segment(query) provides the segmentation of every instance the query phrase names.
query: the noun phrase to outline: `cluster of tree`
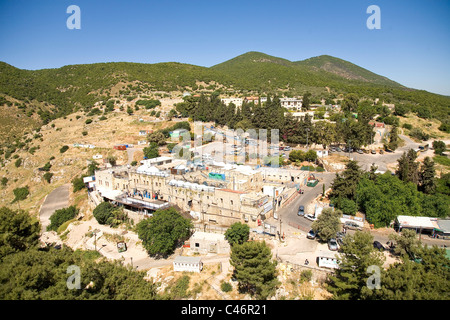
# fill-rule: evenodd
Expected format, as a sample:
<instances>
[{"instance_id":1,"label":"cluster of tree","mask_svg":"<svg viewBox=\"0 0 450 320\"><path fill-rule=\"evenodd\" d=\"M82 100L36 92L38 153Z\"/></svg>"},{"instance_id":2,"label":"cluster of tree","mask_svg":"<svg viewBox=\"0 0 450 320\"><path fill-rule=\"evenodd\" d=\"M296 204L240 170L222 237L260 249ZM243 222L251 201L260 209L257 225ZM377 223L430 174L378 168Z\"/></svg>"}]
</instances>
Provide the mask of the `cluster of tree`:
<instances>
[{"instance_id":1,"label":"cluster of tree","mask_svg":"<svg viewBox=\"0 0 450 320\"><path fill-rule=\"evenodd\" d=\"M448 189L445 178L439 179L439 184L441 192L437 192L437 180L435 176L434 163L427 157L421 166L415 161L416 153L411 149L408 153L404 153L398 161L399 165L395 176L388 172L381 174L375 174L377 167L372 167L370 171L365 173L361 170L355 161L349 161L344 171L337 174L332 184L332 190L330 194L331 201L346 214L354 214L358 209L366 214L366 219L376 227L388 226L398 215L406 215L440 217L445 217L450 214L449 210L450 202L446 193Z\"/></svg>"},{"instance_id":2,"label":"cluster of tree","mask_svg":"<svg viewBox=\"0 0 450 320\"><path fill-rule=\"evenodd\" d=\"M30 217L28 213L20 210L16 211L4 207L0 209L0 300L48 300L53 299L82 300L93 299L91 300L156 299L160 298L156 292L156 285L151 282L144 280L145 272L139 272L123 266L118 262L112 263L105 259L98 262L99 253L91 251L74 251L64 246L58 250L52 247L40 248L39 238L40 226L38 221ZM68 271L69 266L80 267L79 282L69 277L75 274ZM69 282L74 288L69 287Z\"/></svg>"},{"instance_id":3,"label":"cluster of tree","mask_svg":"<svg viewBox=\"0 0 450 320\"><path fill-rule=\"evenodd\" d=\"M370 144L374 134L373 128L369 123L375 114L371 104L363 103L358 106L358 98L353 95L346 96L348 108L342 113L335 114L333 119L336 123L322 121L312 124L312 118L308 115L300 119L294 118L290 112L285 115L287 110L281 106L278 96L268 97L266 102L257 104L244 102L240 108L236 107L233 103L226 105L219 99L217 94L211 94L209 97L203 94L198 97L189 96L184 97L184 101L176 105L176 109L184 116L188 116L196 121L212 121L221 126L225 125L233 129L265 129L269 130L274 129L279 130L280 137L285 143L308 144L315 143L327 146L333 143L347 143L353 148L359 148L364 145ZM352 110L358 110L358 120L352 116Z\"/></svg>"},{"instance_id":4,"label":"cluster of tree","mask_svg":"<svg viewBox=\"0 0 450 320\"><path fill-rule=\"evenodd\" d=\"M339 267L334 274L327 278L327 290L333 294L333 299L346 300L448 300L450 296L450 261L445 255L445 250L437 247L424 247L416 238L416 233L412 230L402 231L402 235L393 237L395 244L395 253L401 260L390 265L387 269L383 269L384 257L382 253L373 247L373 236L365 232L357 232L353 235L345 235L340 251Z\"/></svg>"},{"instance_id":5,"label":"cluster of tree","mask_svg":"<svg viewBox=\"0 0 450 320\"><path fill-rule=\"evenodd\" d=\"M147 109L152 109L158 106L161 106L161 102L160 100L152 99L141 99L137 101L136 101L135 105L138 106L144 106L146 110Z\"/></svg>"},{"instance_id":6,"label":"cluster of tree","mask_svg":"<svg viewBox=\"0 0 450 320\"><path fill-rule=\"evenodd\" d=\"M145 157L148 159L159 157L159 148L157 143L155 142L151 142L149 146L144 148L143 150L144 156Z\"/></svg>"},{"instance_id":7,"label":"cluster of tree","mask_svg":"<svg viewBox=\"0 0 450 320\"><path fill-rule=\"evenodd\" d=\"M294 150L289 153L289 160L293 162L304 162L302 161L314 162L317 158L317 154L315 150L309 150L306 152L305 152L301 150Z\"/></svg>"}]
</instances>

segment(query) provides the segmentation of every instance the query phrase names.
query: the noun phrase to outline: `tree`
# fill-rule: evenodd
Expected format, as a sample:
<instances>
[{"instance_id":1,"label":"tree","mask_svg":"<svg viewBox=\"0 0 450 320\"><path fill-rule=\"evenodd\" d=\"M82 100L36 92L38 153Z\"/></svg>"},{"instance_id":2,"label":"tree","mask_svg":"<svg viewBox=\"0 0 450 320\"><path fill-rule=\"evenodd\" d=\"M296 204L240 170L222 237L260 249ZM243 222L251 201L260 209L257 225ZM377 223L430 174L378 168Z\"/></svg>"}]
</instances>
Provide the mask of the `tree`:
<instances>
[{"instance_id":1,"label":"tree","mask_svg":"<svg viewBox=\"0 0 450 320\"><path fill-rule=\"evenodd\" d=\"M348 234L344 237L343 242L340 248L340 260L338 263L339 267L334 274L329 276L327 290L333 293L333 299L346 300L364 300L374 298L376 290L371 289L367 286L369 278L371 275L368 268L372 266L378 267L381 270L383 264L384 258L382 253L373 248L373 237L370 233L358 231L353 235Z\"/></svg>"},{"instance_id":2,"label":"tree","mask_svg":"<svg viewBox=\"0 0 450 320\"><path fill-rule=\"evenodd\" d=\"M112 226L110 227L115 227L119 225L124 222L128 221L128 215L124 212L122 207L116 207L108 202L103 202L94 209L93 214L97 221L101 224L106 224Z\"/></svg>"},{"instance_id":3,"label":"tree","mask_svg":"<svg viewBox=\"0 0 450 320\"><path fill-rule=\"evenodd\" d=\"M95 171L99 169L98 164L96 161L91 161L89 165L88 164L87 173L88 176L92 176L95 175Z\"/></svg>"},{"instance_id":4,"label":"tree","mask_svg":"<svg viewBox=\"0 0 450 320\"><path fill-rule=\"evenodd\" d=\"M26 250L39 245L39 239L40 225L38 220L31 218L27 211L20 210L14 211L6 207L0 207L0 261L7 255L13 253Z\"/></svg>"},{"instance_id":5,"label":"tree","mask_svg":"<svg viewBox=\"0 0 450 320\"><path fill-rule=\"evenodd\" d=\"M353 93L350 93L345 96L343 101L342 104L342 110L347 113L350 112L354 112L357 110L359 99L357 95Z\"/></svg>"},{"instance_id":6,"label":"tree","mask_svg":"<svg viewBox=\"0 0 450 320\"><path fill-rule=\"evenodd\" d=\"M110 164L113 166L117 165L116 164L117 158L114 156L107 156L105 160Z\"/></svg>"},{"instance_id":7,"label":"tree","mask_svg":"<svg viewBox=\"0 0 450 320\"><path fill-rule=\"evenodd\" d=\"M309 92L307 92L303 95L302 100L302 108L305 108L303 109L309 110L311 101L310 103L311 95L313 95Z\"/></svg>"},{"instance_id":8,"label":"tree","mask_svg":"<svg viewBox=\"0 0 450 320\"><path fill-rule=\"evenodd\" d=\"M190 236L193 222L183 217L173 208L163 210L158 210L154 212L153 217L142 220L137 226L137 231L139 239L141 239L144 247L151 256L166 256L172 253L180 242L186 239Z\"/></svg>"},{"instance_id":9,"label":"tree","mask_svg":"<svg viewBox=\"0 0 450 320\"><path fill-rule=\"evenodd\" d=\"M52 231L57 231L60 226L65 222L70 220L74 218L78 215L79 210L74 206L70 206L70 207L57 210L51 215L50 220L51 224L47 226L47 231L54 230Z\"/></svg>"},{"instance_id":10,"label":"tree","mask_svg":"<svg viewBox=\"0 0 450 320\"><path fill-rule=\"evenodd\" d=\"M93 214L97 221L101 224L107 224L108 219L112 217L113 215L112 213L114 209L114 207L111 203L107 202L102 202L93 210Z\"/></svg>"},{"instance_id":11,"label":"tree","mask_svg":"<svg viewBox=\"0 0 450 320\"><path fill-rule=\"evenodd\" d=\"M226 230L225 235L226 240L232 245L237 244L241 244L249 240L249 233L250 229L248 225L240 222L237 222L233 224Z\"/></svg>"},{"instance_id":12,"label":"tree","mask_svg":"<svg viewBox=\"0 0 450 320\"><path fill-rule=\"evenodd\" d=\"M399 178L401 180L407 182L411 182L417 185L419 182L419 164L415 161L417 157L417 153L413 149L409 149L408 153L404 152L403 154L398 160L398 167L395 173Z\"/></svg>"},{"instance_id":13,"label":"tree","mask_svg":"<svg viewBox=\"0 0 450 320\"><path fill-rule=\"evenodd\" d=\"M160 131L155 131L157 132L150 133L147 138L147 140L151 143L153 142L160 146L162 146L166 144L166 138L164 134Z\"/></svg>"},{"instance_id":14,"label":"tree","mask_svg":"<svg viewBox=\"0 0 450 320\"><path fill-rule=\"evenodd\" d=\"M230 263L234 268L233 277L237 279L240 291L249 293L256 296L257 299L266 299L272 295L273 295L278 284L276 268L276 261L271 261L272 255L270 248L263 242L252 241L254 242L245 242L242 244L236 244L232 246L230 259Z\"/></svg>"},{"instance_id":15,"label":"tree","mask_svg":"<svg viewBox=\"0 0 450 320\"><path fill-rule=\"evenodd\" d=\"M341 199L346 198L352 200L356 200L356 189L360 179L362 176L362 172L356 161L349 161L346 166L346 169L342 173L338 173L333 181L331 186L332 190L330 194L330 199L332 199L332 202L336 204L339 209Z\"/></svg>"},{"instance_id":16,"label":"tree","mask_svg":"<svg viewBox=\"0 0 450 320\"><path fill-rule=\"evenodd\" d=\"M419 176L420 190L427 194L431 194L435 192L436 190L436 184L435 171L434 164L433 160L429 157L425 157L425 158L420 171Z\"/></svg>"},{"instance_id":17,"label":"tree","mask_svg":"<svg viewBox=\"0 0 450 320\"><path fill-rule=\"evenodd\" d=\"M394 150L396 150L399 144L398 130L396 125L393 125L390 131L389 138L389 142L385 145L385 149Z\"/></svg>"},{"instance_id":18,"label":"tree","mask_svg":"<svg viewBox=\"0 0 450 320\"><path fill-rule=\"evenodd\" d=\"M85 188L85 185L83 179L84 176L79 177L75 178L72 180L73 190L74 193Z\"/></svg>"},{"instance_id":19,"label":"tree","mask_svg":"<svg viewBox=\"0 0 450 320\"><path fill-rule=\"evenodd\" d=\"M325 208L322 212L318 217L316 221L314 221L311 227L317 233L321 240L326 242L331 239L336 237L336 233L340 230L340 218L342 215L342 211L338 210L334 210L331 208Z\"/></svg>"},{"instance_id":20,"label":"tree","mask_svg":"<svg viewBox=\"0 0 450 320\"><path fill-rule=\"evenodd\" d=\"M446 146L445 142L436 140L434 142L433 140L432 146L434 150L434 153L438 155L443 155L443 154L446 150Z\"/></svg>"},{"instance_id":21,"label":"tree","mask_svg":"<svg viewBox=\"0 0 450 320\"><path fill-rule=\"evenodd\" d=\"M29 194L29 190L27 185L26 187L16 188L13 191L15 197L12 203L14 203L18 201L25 200Z\"/></svg>"},{"instance_id":22,"label":"tree","mask_svg":"<svg viewBox=\"0 0 450 320\"><path fill-rule=\"evenodd\" d=\"M151 142L149 147L145 147L143 150L144 156L148 159L156 158L159 157L159 150L158 146L155 142Z\"/></svg>"},{"instance_id":23,"label":"tree","mask_svg":"<svg viewBox=\"0 0 450 320\"><path fill-rule=\"evenodd\" d=\"M6 177L2 177L1 181L1 185L4 186L6 186L8 182L8 178Z\"/></svg>"}]
</instances>

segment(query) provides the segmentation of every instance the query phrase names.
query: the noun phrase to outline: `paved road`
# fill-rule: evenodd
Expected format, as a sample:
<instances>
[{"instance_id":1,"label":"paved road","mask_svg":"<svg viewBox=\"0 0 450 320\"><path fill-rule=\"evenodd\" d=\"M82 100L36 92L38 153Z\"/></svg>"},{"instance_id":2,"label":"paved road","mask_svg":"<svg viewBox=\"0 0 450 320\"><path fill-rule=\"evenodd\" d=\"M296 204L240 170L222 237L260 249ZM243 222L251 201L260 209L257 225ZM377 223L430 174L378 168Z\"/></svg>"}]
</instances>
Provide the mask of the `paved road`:
<instances>
[{"instance_id":1,"label":"paved road","mask_svg":"<svg viewBox=\"0 0 450 320\"><path fill-rule=\"evenodd\" d=\"M57 210L63 208L68 207L69 201L69 192L70 184L65 184L52 191L50 194L48 194L39 212L42 228L41 232L45 232L46 228L50 223L49 217Z\"/></svg>"},{"instance_id":2,"label":"paved road","mask_svg":"<svg viewBox=\"0 0 450 320\"><path fill-rule=\"evenodd\" d=\"M405 151L407 151L410 149L417 149L420 144L415 142L408 137L403 135L398 136L405 141L405 145L399 148L393 152L386 152L383 154L376 153L375 155L371 154L359 154L355 152L350 153L350 157L354 160L359 162L360 168L364 170L369 171L373 162L377 166L379 171L386 171L389 164L393 164L397 162L397 161ZM336 152L341 155L349 156L349 152Z\"/></svg>"}]
</instances>

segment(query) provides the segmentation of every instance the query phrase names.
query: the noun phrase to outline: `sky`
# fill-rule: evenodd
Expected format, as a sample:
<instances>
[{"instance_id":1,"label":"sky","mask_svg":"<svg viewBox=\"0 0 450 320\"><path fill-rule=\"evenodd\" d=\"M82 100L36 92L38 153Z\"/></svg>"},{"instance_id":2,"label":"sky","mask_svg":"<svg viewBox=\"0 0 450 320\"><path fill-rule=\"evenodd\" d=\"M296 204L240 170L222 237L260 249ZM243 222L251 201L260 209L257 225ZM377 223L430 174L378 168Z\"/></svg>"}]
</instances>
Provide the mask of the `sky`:
<instances>
[{"instance_id":1,"label":"sky","mask_svg":"<svg viewBox=\"0 0 450 320\"><path fill-rule=\"evenodd\" d=\"M57 68L65 65L104 62L128 62L153 63L173 61L209 67L249 51L257 51L294 61L326 54L346 60L409 87L450 96L450 1L446 0L339 0L254 1L250 0L207 1L199 0L158 1L148 0L0 0L0 60L21 69ZM371 5L377 5L380 10L380 29L369 29L366 23L373 13L366 10ZM66 10L71 4L80 7L80 29L68 29L67 24L73 13Z\"/></svg>"}]
</instances>

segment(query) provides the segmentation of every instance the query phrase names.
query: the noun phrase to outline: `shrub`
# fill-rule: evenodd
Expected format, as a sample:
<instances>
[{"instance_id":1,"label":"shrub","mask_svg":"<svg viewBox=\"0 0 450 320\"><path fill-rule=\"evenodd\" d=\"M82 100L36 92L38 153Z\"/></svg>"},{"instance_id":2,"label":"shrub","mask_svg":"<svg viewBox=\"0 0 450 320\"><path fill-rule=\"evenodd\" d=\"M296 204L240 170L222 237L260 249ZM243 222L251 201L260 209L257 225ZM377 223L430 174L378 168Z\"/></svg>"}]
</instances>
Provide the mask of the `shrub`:
<instances>
[{"instance_id":1,"label":"shrub","mask_svg":"<svg viewBox=\"0 0 450 320\"><path fill-rule=\"evenodd\" d=\"M73 190L74 193L78 191L83 189L85 186L83 180L83 176L79 177L72 180Z\"/></svg>"},{"instance_id":2,"label":"shrub","mask_svg":"<svg viewBox=\"0 0 450 320\"><path fill-rule=\"evenodd\" d=\"M107 202L102 202L93 210L93 214L97 221L101 224L106 224L109 218L112 217L112 211L114 207L111 203Z\"/></svg>"},{"instance_id":3,"label":"shrub","mask_svg":"<svg viewBox=\"0 0 450 320\"><path fill-rule=\"evenodd\" d=\"M29 194L29 190L27 185L26 187L18 188L17 188L13 190L13 195L14 193L15 199L11 202L13 203L17 201L25 200Z\"/></svg>"},{"instance_id":4,"label":"shrub","mask_svg":"<svg viewBox=\"0 0 450 320\"><path fill-rule=\"evenodd\" d=\"M49 183L50 183L51 179L53 175L53 173L47 172L43 175L43 179Z\"/></svg>"},{"instance_id":5,"label":"shrub","mask_svg":"<svg viewBox=\"0 0 450 320\"><path fill-rule=\"evenodd\" d=\"M1 179L1 184L2 186L6 186L8 181L8 178L4 177Z\"/></svg>"},{"instance_id":6,"label":"shrub","mask_svg":"<svg viewBox=\"0 0 450 320\"><path fill-rule=\"evenodd\" d=\"M66 145L64 145L64 146L60 148L60 153L63 153L65 152L70 148Z\"/></svg>"},{"instance_id":7,"label":"shrub","mask_svg":"<svg viewBox=\"0 0 450 320\"><path fill-rule=\"evenodd\" d=\"M21 166L22 162L22 159L18 158L15 162L15 167L17 167L17 168Z\"/></svg>"},{"instance_id":8,"label":"shrub","mask_svg":"<svg viewBox=\"0 0 450 320\"><path fill-rule=\"evenodd\" d=\"M230 292L232 289L232 285L230 283L226 282L222 282L221 285L221 290L224 292Z\"/></svg>"},{"instance_id":9,"label":"shrub","mask_svg":"<svg viewBox=\"0 0 450 320\"><path fill-rule=\"evenodd\" d=\"M74 206L69 206L71 207L60 209L55 211L50 218L51 223L48 227L47 225L47 231L57 231L60 226L67 221L68 221L74 218L78 215L79 210Z\"/></svg>"},{"instance_id":10,"label":"shrub","mask_svg":"<svg viewBox=\"0 0 450 320\"><path fill-rule=\"evenodd\" d=\"M84 136L85 136L89 133L87 131L83 131L82 134Z\"/></svg>"},{"instance_id":11,"label":"shrub","mask_svg":"<svg viewBox=\"0 0 450 320\"><path fill-rule=\"evenodd\" d=\"M91 119L87 119L85 122L85 124L89 124L93 122L93 120Z\"/></svg>"}]
</instances>

